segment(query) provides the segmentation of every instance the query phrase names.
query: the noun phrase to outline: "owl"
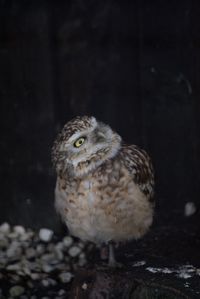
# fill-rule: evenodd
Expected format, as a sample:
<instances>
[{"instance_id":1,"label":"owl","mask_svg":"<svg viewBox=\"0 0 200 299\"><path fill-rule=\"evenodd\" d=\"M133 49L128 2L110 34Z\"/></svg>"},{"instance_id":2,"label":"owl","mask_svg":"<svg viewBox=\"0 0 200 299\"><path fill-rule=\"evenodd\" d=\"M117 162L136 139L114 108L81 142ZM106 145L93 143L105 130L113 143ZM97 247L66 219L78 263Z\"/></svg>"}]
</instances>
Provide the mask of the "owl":
<instances>
[{"instance_id":1,"label":"owl","mask_svg":"<svg viewBox=\"0 0 200 299\"><path fill-rule=\"evenodd\" d=\"M74 118L66 124L58 136L54 143L52 151L52 158L57 174L57 180L55 190L55 206L62 219L66 224L71 235L75 236L83 240L92 242L99 246L103 244L107 244L109 249L108 260L109 266L113 267L117 265L114 255L114 244L140 238L146 233L152 224L154 209L154 203L153 199L154 191L154 174L152 164L150 159L146 152L135 145L128 145L124 143L119 135L107 125L89 116L83 116Z\"/></svg>"}]
</instances>

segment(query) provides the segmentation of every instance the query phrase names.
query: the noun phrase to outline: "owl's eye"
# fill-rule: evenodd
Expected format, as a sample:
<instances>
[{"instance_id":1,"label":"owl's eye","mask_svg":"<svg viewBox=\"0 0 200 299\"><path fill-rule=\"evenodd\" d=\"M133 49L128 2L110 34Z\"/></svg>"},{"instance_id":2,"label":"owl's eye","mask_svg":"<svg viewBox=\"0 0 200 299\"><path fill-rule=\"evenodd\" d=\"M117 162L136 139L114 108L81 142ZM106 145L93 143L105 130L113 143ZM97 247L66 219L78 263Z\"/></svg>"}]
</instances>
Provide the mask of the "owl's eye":
<instances>
[{"instance_id":1,"label":"owl's eye","mask_svg":"<svg viewBox=\"0 0 200 299\"><path fill-rule=\"evenodd\" d=\"M82 137L78 139L74 142L74 147L78 148L79 147L84 143L86 138L84 137Z\"/></svg>"}]
</instances>

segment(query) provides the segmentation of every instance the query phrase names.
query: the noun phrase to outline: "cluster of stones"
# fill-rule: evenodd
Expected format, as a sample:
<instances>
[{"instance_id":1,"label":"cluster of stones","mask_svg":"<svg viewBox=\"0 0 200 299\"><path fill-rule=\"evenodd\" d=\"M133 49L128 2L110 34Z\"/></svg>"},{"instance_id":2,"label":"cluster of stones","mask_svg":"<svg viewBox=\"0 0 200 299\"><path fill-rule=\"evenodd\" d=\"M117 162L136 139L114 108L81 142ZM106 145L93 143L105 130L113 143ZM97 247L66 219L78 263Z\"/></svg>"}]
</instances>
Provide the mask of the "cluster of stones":
<instances>
[{"instance_id":1,"label":"cluster of stones","mask_svg":"<svg viewBox=\"0 0 200 299\"><path fill-rule=\"evenodd\" d=\"M73 277L74 270L80 266L84 266L86 262L85 251L85 244L79 241L75 241L72 237L66 236L62 239L58 241L51 230L44 228L40 229L38 233L20 226L11 227L8 223L3 223L0 227L0 281L4 281L7 286L6 295L1 282L0 287L0 298L18 298L25 299L27 298L36 299L40 297L31 294L38 293L34 290L42 288L44 294L48 294L48 290L53 288L57 290L55 295L55 291L52 297L59 299L66 298L66 293L65 289L66 285L70 283ZM52 298L45 295L41 298Z\"/></svg>"}]
</instances>

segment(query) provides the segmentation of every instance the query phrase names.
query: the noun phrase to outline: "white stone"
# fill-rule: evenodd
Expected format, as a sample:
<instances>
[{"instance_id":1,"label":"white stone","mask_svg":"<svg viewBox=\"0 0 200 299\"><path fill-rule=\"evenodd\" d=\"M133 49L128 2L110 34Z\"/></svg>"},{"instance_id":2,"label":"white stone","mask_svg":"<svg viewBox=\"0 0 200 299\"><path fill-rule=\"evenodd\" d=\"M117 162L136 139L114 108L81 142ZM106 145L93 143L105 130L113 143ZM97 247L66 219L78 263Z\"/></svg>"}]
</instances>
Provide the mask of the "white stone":
<instances>
[{"instance_id":1,"label":"white stone","mask_svg":"<svg viewBox=\"0 0 200 299\"><path fill-rule=\"evenodd\" d=\"M86 283L83 283L82 288L83 290L87 290L88 286Z\"/></svg>"},{"instance_id":2,"label":"white stone","mask_svg":"<svg viewBox=\"0 0 200 299\"><path fill-rule=\"evenodd\" d=\"M45 287L48 287L50 285L48 280L47 279L43 279L42 281L42 285Z\"/></svg>"},{"instance_id":3,"label":"white stone","mask_svg":"<svg viewBox=\"0 0 200 299\"><path fill-rule=\"evenodd\" d=\"M182 271L183 272L180 272L176 275L180 278L187 279L192 277L192 275L186 272Z\"/></svg>"},{"instance_id":4,"label":"white stone","mask_svg":"<svg viewBox=\"0 0 200 299\"><path fill-rule=\"evenodd\" d=\"M45 273L49 273L55 269L50 265L48 264L44 264L42 265L42 269Z\"/></svg>"},{"instance_id":5,"label":"white stone","mask_svg":"<svg viewBox=\"0 0 200 299\"><path fill-rule=\"evenodd\" d=\"M13 240L18 238L18 234L17 233L13 231L14 232L10 232L8 235L9 239L12 239Z\"/></svg>"},{"instance_id":6,"label":"white stone","mask_svg":"<svg viewBox=\"0 0 200 299\"><path fill-rule=\"evenodd\" d=\"M194 202L188 202L185 204L185 208L184 213L186 217L189 217L196 213L196 206Z\"/></svg>"},{"instance_id":7,"label":"white stone","mask_svg":"<svg viewBox=\"0 0 200 299\"><path fill-rule=\"evenodd\" d=\"M6 267L7 270L10 271L19 271L21 269L21 265L18 263L14 264L11 264Z\"/></svg>"},{"instance_id":8,"label":"white stone","mask_svg":"<svg viewBox=\"0 0 200 299\"><path fill-rule=\"evenodd\" d=\"M71 257L75 257L79 255L81 253L81 249L79 247L75 246L74 246L70 248L68 252Z\"/></svg>"},{"instance_id":9,"label":"white stone","mask_svg":"<svg viewBox=\"0 0 200 299\"><path fill-rule=\"evenodd\" d=\"M54 246L58 249L61 250L63 250L64 246L65 245L61 242L59 242Z\"/></svg>"},{"instance_id":10,"label":"white stone","mask_svg":"<svg viewBox=\"0 0 200 299\"><path fill-rule=\"evenodd\" d=\"M62 296L66 294L66 291L64 289L60 289L58 293L59 296Z\"/></svg>"},{"instance_id":11,"label":"white stone","mask_svg":"<svg viewBox=\"0 0 200 299\"><path fill-rule=\"evenodd\" d=\"M23 226L17 225L15 227L14 225L13 231L17 233L19 235L24 235L26 232Z\"/></svg>"},{"instance_id":12,"label":"white stone","mask_svg":"<svg viewBox=\"0 0 200 299\"><path fill-rule=\"evenodd\" d=\"M23 270L24 274L30 276L31 275L31 271L30 268L26 267L23 267Z\"/></svg>"},{"instance_id":13,"label":"white stone","mask_svg":"<svg viewBox=\"0 0 200 299\"><path fill-rule=\"evenodd\" d=\"M5 233L3 234L8 234L10 231L10 225L9 224L5 222L6 223L1 224L0 227L0 232Z\"/></svg>"},{"instance_id":14,"label":"white stone","mask_svg":"<svg viewBox=\"0 0 200 299\"><path fill-rule=\"evenodd\" d=\"M17 246L15 242L14 242L12 243L11 244L9 248L8 246L8 249L6 251L6 256L10 259L20 259L22 252L22 250L19 246L18 248L19 244Z\"/></svg>"},{"instance_id":15,"label":"white stone","mask_svg":"<svg viewBox=\"0 0 200 299\"><path fill-rule=\"evenodd\" d=\"M58 246L55 246L54 251L55 255L58 260L63 260L64 256L63 252L62 251L59 247L60 246L56 247Z\"/></svg>"},{"instance_id":16,"label":"white stone","mask_svg":"<svg viewBox=\"0 0 200 299\"><path fill-rule=\"evenodd\" d=\"M134 267L138 267L142 266L146 264L146 261L138 261L134 263L133 266Z\"/></svg>"},{"instance_id":17,"label":"white stone","mask_svg":"<svg viewBox=\"0 0 200 299\"><path fill-rule=\"evenodd\" d=\"M38 273L31 273L30 278L31 276L31 279L35 280L39 280L40 278L40 274Z\"/></svg>"},{"instance_id":18,"label":"white stone","mask_svg":"<svg viewBox=\"0 0 200 299\"><path fill-rule=\"evenodd\" d=\"M49 262L49 264L52 260L56 259L54 257L54 254L50 253L46 253L48 254L44 254L40 257L42 261Z\"/></svg>"},{"instance_id":19,"label":"white stone","mask_svg":"<svg viewBox=\"0 0 200 299\"><path fill-rule=\"evenodd\" d=\"M0 238L0 249L8 247L9 243L7 238Z\"/></svg>"},{"instance_id":20,"label":"white stone","mask_svg":"<svg viewBox=\"0 0 200 299\"><path fill-rule=\"evenodd\" d=\"M53 236L53 231L49 229L45 228L41 228L43 229L40 229L39 233L39 237L41 241L47 242L51 241L51 240Z\"/></svg>"},{"instance_id":21,"label":"white stone","mask_svg":"<svg viewBox=\"0 0 200 299\"><path fill-rule=\"evenodd\" d=\"M174 271L170 269L165 267L164 269L163 267L162 273L169 274L173 273Z\"/></svg>"},{"instance_id":22,"label":"white stone","mask_svg":"<svg viewBox=\"0 0 200 299\"><path fill-rule=\"evenodd\" d=\"M60 274L59 275L60 280L62 283L66 283L70 282L73 276L72 273L68 272L64 272Z\"/></svg>"},{"instance_id":23,"label":"white stone","mask_svg":"<svg viewBox=\"0 0 200 299\"><path fill-rule=\"evenodd\" d=\"M26 245L30 245L27 243L32 241L30 239L29 233L26 233L18 236L20 241L24 243L22 244L26 247L29 247Z\"/></svg>"},{"instance_id":24,"label":"white stone","mask_svg":"<svg viewBox=\"0 0 200 299\"><path fill-rule=\"evenodd\" d=\"M63 238L63 243L65 247L68 247L72 245L73 241L72 237L68 236L67 236Z\"/></svg>"}]
</instances>

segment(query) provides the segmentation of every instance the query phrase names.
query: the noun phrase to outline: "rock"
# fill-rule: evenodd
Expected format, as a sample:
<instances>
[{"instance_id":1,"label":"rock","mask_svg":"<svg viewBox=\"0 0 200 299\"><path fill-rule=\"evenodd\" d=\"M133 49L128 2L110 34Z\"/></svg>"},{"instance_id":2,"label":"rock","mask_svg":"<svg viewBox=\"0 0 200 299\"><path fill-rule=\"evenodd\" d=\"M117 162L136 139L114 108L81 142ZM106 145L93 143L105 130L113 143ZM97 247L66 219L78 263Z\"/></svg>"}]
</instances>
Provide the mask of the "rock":
<instances>
[{"instance_id":1,"label":"rock","mask_svg":"<svg viewBox=\"0 0 200 299\"><path fill-rule=\"evenodd\" d=\"M62 242L58 242L55 246L55 248L62 251L64 248L64 244Z\"/></svg>"},{"instance_id":2,"label":"rock","mask_svg":"<svg viewBox=\"0 0 200 299\"><path fill-rule=\"evenodd\" d=\"M31 273L30 276L32 280L39 280L41 278L39 273Z\"/></svg>"},{"instance_id":3,"label":"rock","mask_svg":"<svg viewBox=\"0 0 200 299\"><path fill-rule=\"evenodd\" d=\"M41 241L47 242L51 241L51 240L53 236L53 231L49 229L43 228L41 229L40 229L39 233L39 237Z\"/></svg>"},{"instance_id":4,"label":"rock","mask_svg":"<svg viewBox=\"0 0 200 299\"><path fill-rule=\"evenodd\" d=\"M9 224L5 222L6 223L1 224L0 227L0 232L2 232L4 234L9 234L10 232L10 225Z\"/></svg>"},{"instance_id":5,"label":"rock","mask_svg":"<svg viewBox=\"0 0 200 299\"><path fill-rule=\"evenodd\" d=\"M45 252L45 248L43 244L38 244L36 247L36 251L38 255L40 255L44 253Z\"/></svg>"},{"instance_id":6,"label":"rock","mask_svg":"<svg viewBox=\"0 0 200 299\"><path fill-rule=\"evenodd\" d=\"M86 264L86 261L87 263L86 258L79 258L78 264L81 268L82 267Z\"/></svg>"},{"instance_id":7,"label":"rock","mask_svg":"<svg viewBox=\"0 0 200 299\"><path fill-rule=\"evenodd\" d=\"M54 260L54 254L52 253L45 253L47 254L44 254L41 256L41 260L49 263L53 260Z\"/></svg>"},{"instance_id":8,"label":"rock","mask_svg":"<svg viewBox=\"0 0 200 299\"><path fill-rule=\"evenodd\" d=\"M56 280L55 280L51 278L47 278L49 282L49 284L53 286L57 285L57 284Z\"/></svg>"},{"instance_id":9,"label":"rock","mask_svg":"<svg viewBox=\"0 0 200 299\"><path fill-rule=\"evenodd\" d=\"M146 263L146 261L138 261L134 263L133 266L134 267L140 267L145 265Z\"/></svg>"},{"instance_id":10,"label":"rock","mask_svg":"<svg viewBox=\"0 0 200 299\"><path fill-rule=\"evenodd\" d=\"M87 290L88 286L86 283L83 283L82 285L82 289L85 290Z\"/></svg>"},{"instance_id":11,"label":"rock","mask_svg":"<svg viewBox=\"0 0 200 299\"><path fill-rule=\"evenodd\" d=\"M0 238L0 249L3 249L9 246L9 243L7 238Z\"/></svg>"},{"instance_id":12,"label":"rock","mask_svg":"<svg viewBox=\"0 0 200 299\"><path fill-rule=\"evenodd\" d=\"M17 232L17 235L24 235L26 232L23 226L17 225L15 226L14 226L13 230L16 234Z\"/></svg>"},{"instance_id":13,"label":"rock","mask_svg":"<svg viewBox=\"0 0 200 299\"><path fill-rule=\"evenodd\" d=\"M60 274L59 273L59 278L62 283L67 283L71 281L73 276L72 273L68 272L64 272Z\"/></svg>"},{"instance_id":14,"label":"rock","mask_svg":"<svg viewBox=\"0 0 200 299\"><path fill-rule=\"evenodd\" d=\"M48 287L50 285L48 280L47 279L43 279L42 282L41 282L44 287Z\"/></svg>"},{"instance_id":15,"label":"rock","mask_svg":"<svg viewBox=\"0 0 200 299\"><path fill-rule=\"evenodd\" d=\"M61 247L56 245L54 248L54 252L57 259L59 260L63 260L64 256L61 248L59 248Z\"/></svg>"},{"instance_id":16,"label":"rock","mask_svg":"<svg viewBox=\"0 0 200 299\"><path fill-rule=\"evenodd\" d=\"M48 273L52 272L54 269L51 265L47 264L43 264L42 267L43 272Z\"/></svg>"},{"instance_id":17,"label":"rock","mask_svg":"<svg viewBox=\"0 0 200 299\"><path fill-rule=\"evenodd\" d=\"M66 293L67 292L63 289L61 289L60 291L59 289L58 295L61 296L65 295Z\"/></svg>"},{"instance_id":18,"label":"rock","mask_svg":"<svg viewBox=\"0 0 200 299\"><path fill-rule=\"evenodd\" d=\"M21 267L20 263L15 263L17 264L11 264L6 267L7 270L10 271L16 271L16 272L20 270L21 268Z\"/></svg>"},{"instance_id":19,"label":"rock","mask_svg":"<svg viewBox=\"0 0 200 299\"><path fill-rule=\"evenodd\" d=\"M21 285L17 285L12 287L11 287L9 291L10 295L13 297L17 297L23 294L25 290L24 287L20 286Z\"/></svg>"},{"instance_id":20,"label":"rock","mask_svg":"<svg viewBox=\"0 0 200 299\"><path fill-rule=\"evenodd\" d=\"M76 246L72 246L69 250L68 252L71 257L75 257L79 255L81 251L81 249L80 248Z\"/></svg>"},{"instance_id":21,"label":"rock","mask_svg":"<svg viewBox=\"0 0 200 299\"><path fill-rule=\"evenodd\" d=\"M72 245L73 241L72 237L68 236L67 236L63 238L63 241L62 241L65 247L70 247Z\"/></svg>"},{"instance_id":22,"label":"rock","mask_svg":"<svg viewBox=\"0 0 200 299\"><path fill-rule=\"evenodd\" d=\"M196 206L194 202L187 202L185 205L185 209L184 213L186 217L189 217L196 213Z\"/></svg>"},{"instance_id":23,"label":"rock","mask_svg":"<svg viewBox=\"0 0 200 299\"><path fill-rule=\"evenodd\" d=\"M11 260L20 259L22 253L22 249L20 248L20 244L18 242L14 241L15 242L12 242L6 251L6 256Z\"/></svg>"}]
</instances>

